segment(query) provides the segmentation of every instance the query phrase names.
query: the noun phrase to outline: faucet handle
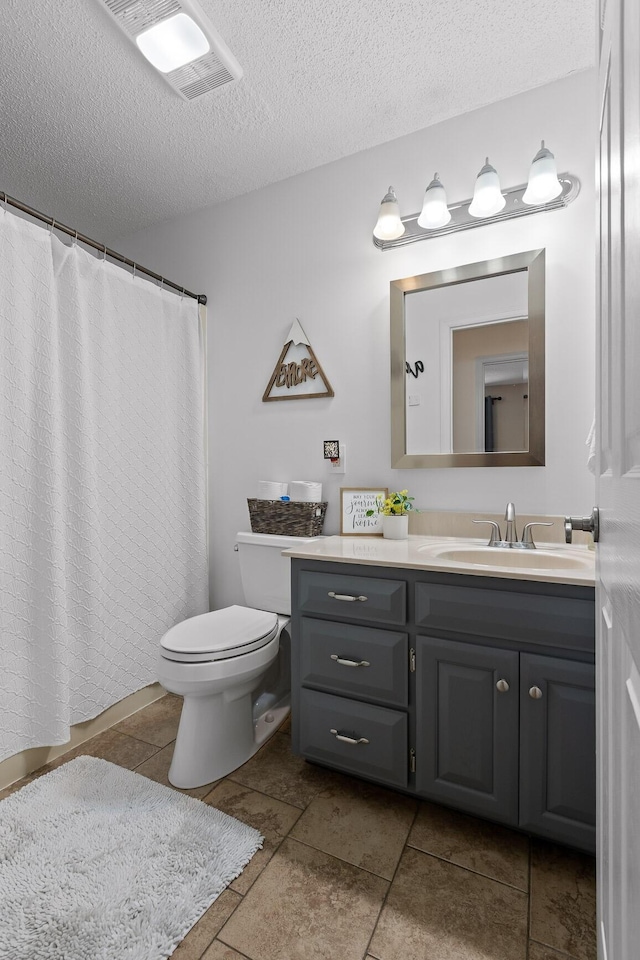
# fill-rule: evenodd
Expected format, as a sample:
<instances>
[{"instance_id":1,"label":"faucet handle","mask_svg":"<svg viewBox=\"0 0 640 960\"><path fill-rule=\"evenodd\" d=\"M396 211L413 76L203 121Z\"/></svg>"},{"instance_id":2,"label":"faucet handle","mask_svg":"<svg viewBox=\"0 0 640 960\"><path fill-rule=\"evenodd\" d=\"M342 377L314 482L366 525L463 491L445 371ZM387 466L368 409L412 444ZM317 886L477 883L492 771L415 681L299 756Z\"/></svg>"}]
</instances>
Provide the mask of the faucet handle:
<instances>
[{"instance_id":1,"label":"faucet handle","mask_svg":"<svg viewBox=\"0 0 640 960\"><path fill-rule=\"evenodd\" d=\"M552 526L554 522L545 522L540 521L536 522L531 522L526 524L523 530L521 542L523 546L527 546L531 548L535 548L535 544L531 532L531 528L535 526Z\"/></svg>"},{"instance_id":2,"label":"faucet handle","mask_svg":"<svg viewBox=\"0 0 640 960\"><path fill-rule=\"evenodd\" d=\"M493 546L501 542L501 534L499 525L496 521L485 519L473 519L472 523L488 523L492 525L492 530L489 541L488 546Z\"/></svg>"}]
</instances>

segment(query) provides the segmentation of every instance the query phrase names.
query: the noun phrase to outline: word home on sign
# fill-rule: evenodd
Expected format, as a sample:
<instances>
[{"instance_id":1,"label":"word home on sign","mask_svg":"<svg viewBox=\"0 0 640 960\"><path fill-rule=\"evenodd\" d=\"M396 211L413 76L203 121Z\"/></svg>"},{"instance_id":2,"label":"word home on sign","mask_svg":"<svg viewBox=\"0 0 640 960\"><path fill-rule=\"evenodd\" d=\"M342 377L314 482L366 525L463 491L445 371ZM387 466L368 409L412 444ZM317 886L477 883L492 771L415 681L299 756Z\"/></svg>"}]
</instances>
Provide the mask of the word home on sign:
<instances>
[{"instance_id":1,"label":"word home on sign","mask_svg":"<svg viewBox=\"0 0 640 960\"><path fill-rule=\"evenodd\" d=\"M304 357L299 364L294 361L281 364L278 374L275 381L275 386L290 388L298 385L304 382L308 379L315 379L318 371L314 361L309 357Z\"/></svg>"},{"instance_id":2,"label":"word home on sign","mask_svg":"<svg viewBox=\"0 0 640 960\"><path fill-rule=\"evenodd\" d=\"M388 495L388 489L372 488L341 488L341 535L382 535L382 517L378 511L380 504Z\"/></svg>"}]
</instances>

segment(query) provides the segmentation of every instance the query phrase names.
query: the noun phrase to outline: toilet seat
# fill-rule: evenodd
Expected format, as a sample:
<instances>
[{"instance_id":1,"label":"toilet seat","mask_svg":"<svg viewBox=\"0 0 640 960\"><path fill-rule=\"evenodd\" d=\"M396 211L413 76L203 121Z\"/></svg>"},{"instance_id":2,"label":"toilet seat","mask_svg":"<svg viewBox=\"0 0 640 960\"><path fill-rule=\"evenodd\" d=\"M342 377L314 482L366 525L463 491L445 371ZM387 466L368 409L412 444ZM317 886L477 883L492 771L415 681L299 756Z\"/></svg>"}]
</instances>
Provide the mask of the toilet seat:
<instances>
[{"instance_id":1,"label":"toilet seat","mask_svg":"<svg viewBox=\"0 0 640 960\"><path fill-rule=\"evenodd\" d=\"M161 639L161 656L169 660L187 663L209 662L239 657L265 646L278 635L278 616L274 613L236 605L190 618L171 628Z\"/></svg>"}]
</instances>

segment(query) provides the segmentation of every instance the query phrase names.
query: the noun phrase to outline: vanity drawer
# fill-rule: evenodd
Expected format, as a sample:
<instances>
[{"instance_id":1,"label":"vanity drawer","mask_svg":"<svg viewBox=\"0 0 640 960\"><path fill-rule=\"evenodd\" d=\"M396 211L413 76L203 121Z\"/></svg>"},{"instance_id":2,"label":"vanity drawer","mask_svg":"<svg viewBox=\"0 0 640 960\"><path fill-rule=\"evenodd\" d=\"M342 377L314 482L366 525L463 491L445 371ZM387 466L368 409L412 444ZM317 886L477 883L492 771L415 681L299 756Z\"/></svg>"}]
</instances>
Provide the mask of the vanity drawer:
<instances>
[{"instance_id":1,"label":"vanity drawer","mask_svg":"<svg viewBox=\"0 0 640 960\"><path fill-rule=\"evenodd\" d=\"M520 641L584 652L593 652L595 645L595 613L593 600L481 588L453 586L429 583L417 583L415 589L415 617L417 626L428 628L430 632L446 631L486 638Z\"/></svg>"},{"instance_id":2,"label":"vanity drawer","mask_svg":"<svg viewBox=\"0 0 640 960\"><path fill-rule=\"evenodd\" d=\"M355 625L351 625L302 617L300 626L301 683L338 693L405 707L408 703L408 634Z\"/></svg>"},{"instance_id":3,"label":"vanity drawer","mask_svg":"<svg viewBox=\"0 0 640 960\"><path fill-rule=\"evenodd\" d=\"M354 620L371 621L402 626L406 623L407 608L406 597L406 585L405 581L352 576L340 573L327 574L302 570L298 579L298 605L301 613L327 614L337 618L345 617Z\"/></svg>"},{"instance_id":4,"label":"vanity drawer","mask_svg":"<svg viewBox=\"0 0 640 960\"><path fill-rule=\"evenodd\" d=\"M406 787L408 763L407 715L402 712L302 688L300 704L300 751L307 759L314 760L344 771L372 778L397 787ZM338 740L337 735L347 739Z\"/></svg>"}]
</instances>

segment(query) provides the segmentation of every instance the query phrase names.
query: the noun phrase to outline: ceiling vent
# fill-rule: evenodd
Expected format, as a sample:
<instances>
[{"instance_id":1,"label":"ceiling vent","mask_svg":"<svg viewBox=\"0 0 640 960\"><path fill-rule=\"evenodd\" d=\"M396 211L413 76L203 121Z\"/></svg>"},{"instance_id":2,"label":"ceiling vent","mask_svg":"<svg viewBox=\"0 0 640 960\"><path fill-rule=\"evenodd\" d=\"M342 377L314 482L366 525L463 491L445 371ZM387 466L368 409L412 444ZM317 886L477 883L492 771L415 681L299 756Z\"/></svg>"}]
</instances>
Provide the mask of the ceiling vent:
<instances>
[{"instance_id":1,"label":"ceiling vent","mask_svg":"<svg viewBox=\"0 0 640 960\"><path fill-rule=\"evenodd\" d=\"M195 0L101 0L120 28L161 74L167 83L185 100L192 100L242 77L243 71L220 36L213 28ZM188 47L191 36L173 39L169 31L173 22L182 26L186 23L191 35L197 35L192 59ZM162 33L160 59L156 60L148 51L149 46L156 52L158 44L154 43L154 32ZM184 47L184 58L177 64L173 63Z\"/></svg>"}]
</instances>

